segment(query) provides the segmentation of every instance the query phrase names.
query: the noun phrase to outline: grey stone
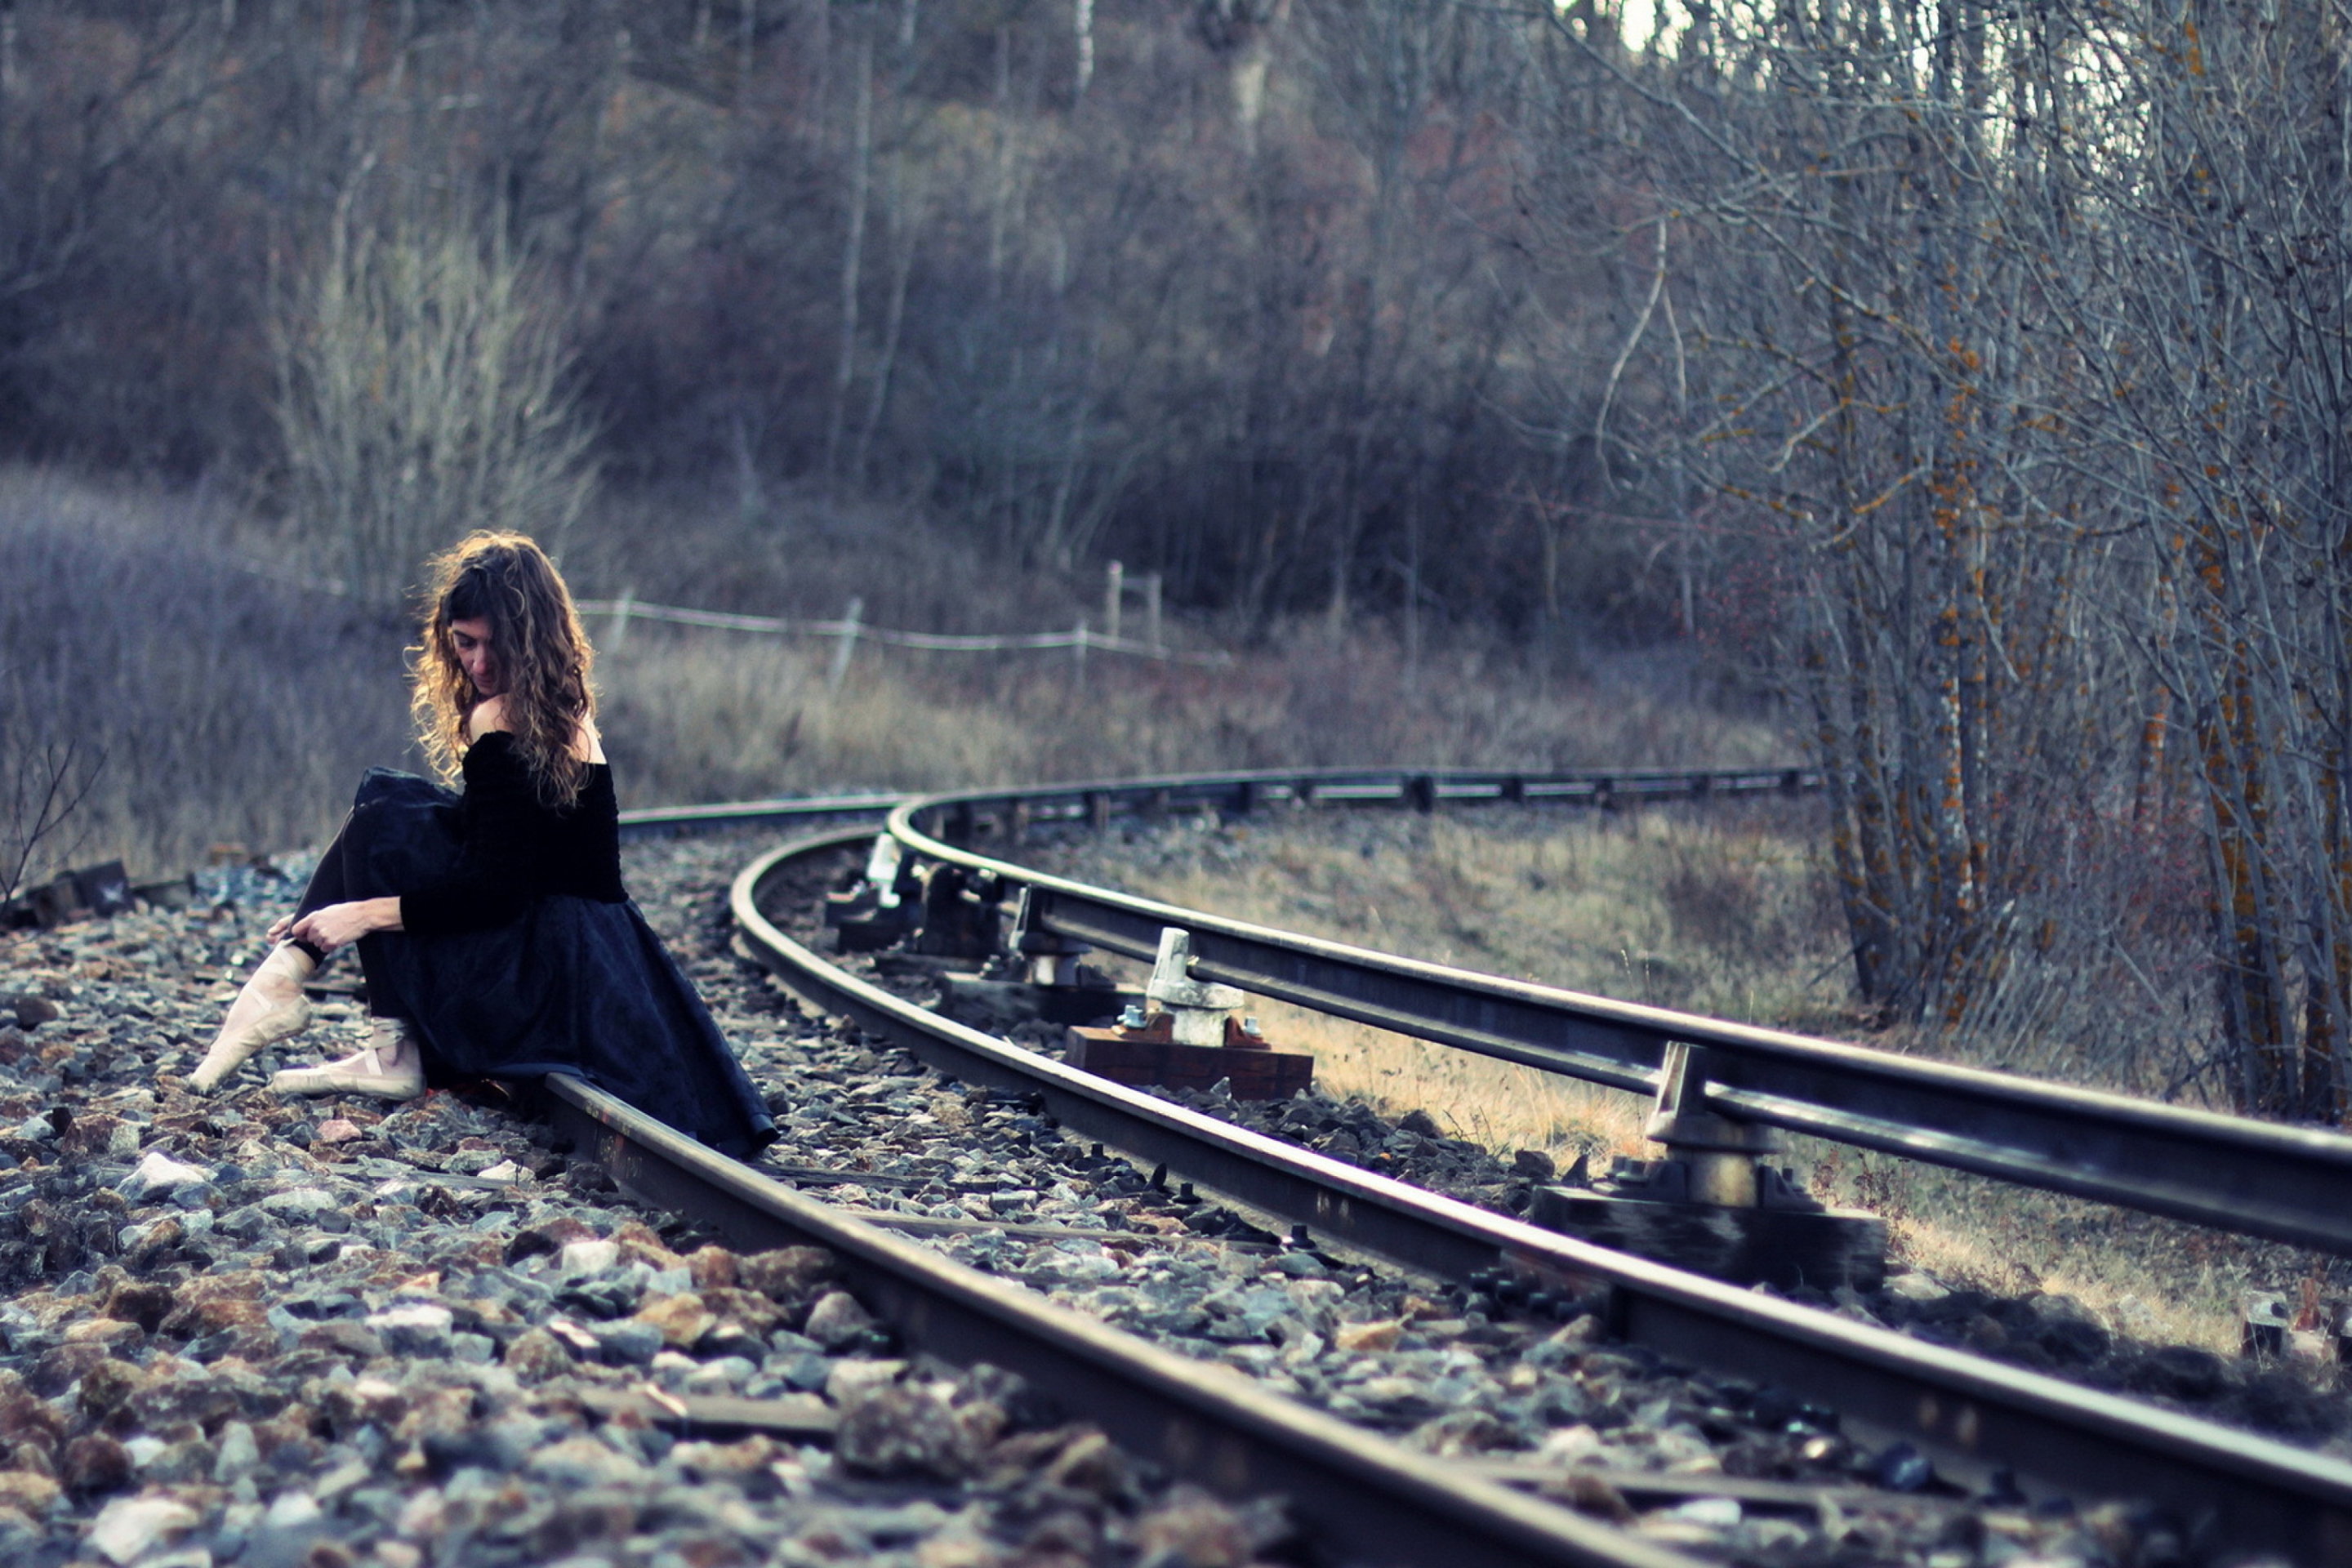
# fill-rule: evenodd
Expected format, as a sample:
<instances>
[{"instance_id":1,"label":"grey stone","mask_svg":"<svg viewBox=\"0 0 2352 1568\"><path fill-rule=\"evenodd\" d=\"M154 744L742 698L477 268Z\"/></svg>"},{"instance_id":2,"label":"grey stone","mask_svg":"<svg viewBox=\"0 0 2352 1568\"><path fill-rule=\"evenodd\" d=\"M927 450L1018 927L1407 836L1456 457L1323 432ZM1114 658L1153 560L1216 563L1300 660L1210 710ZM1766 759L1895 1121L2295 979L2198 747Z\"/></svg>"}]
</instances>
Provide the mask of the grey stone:
<instances>
[{"instance_id":1,"label":"grey stone","mask_svg":"<svg viewBox=\"0 0 2352 1568\"><path fill-rule=\"evenodd\" d=\"M629 1320L587 1326L587 1332L593 1338L604 1359L614 1364L647 1365L664 1347L664 1339L660 1331L652 1325Z\"/></svg>"},{"instance_id":2,"label":"grey stone","mask_svg":"<svg viewBox=\"0 0 2352 1568\"><path fill-rule=\"evenodd\" d=\"M362 1319L363 1326L376 1333L391 1353L428 1358L447 1357L451 1352L451 1333L454 1316L450 1309L432 1303L412 1302L397 1304Z\"/></svg>"},{"instance_id":3,"label":"grey stone","mask_svg":"<svg viewBox=\"0 0 2352 1568\"><path fill-rule=\"evenodd\" d=\"M258 1465L260 1457L257 1440L250 1426L242 1421L230 1421L222 1426L217 1439L214 1473L215 1481L227 1484L249 1474Z\"/></svg>"},{"instance_id":4,"label":"grey stone","mask_svg":"<svg viewBox=\"0 0 2352 1568\"><path fill-rule=\"evenodd\" d=\"M529 1457L525 1468L530 1476L557 1485L572 1488L638 1484L647 1478L645 1464L593 1438L583 1436L565 1439L541 1448Z\"/></svg>"},{"instance_id":5,"label":"grey stone","mask_svg":"<svg viewBox=\"0 0 2352 1568\"><path fill-rule=\"evenodd\" d=\"M330 1531L329 1521L316 1500L306 1491L289 1489L273 1500L256 1526L240 1560L248 1568L299 1568L313 1543Z\"/></svg>"},{"instance_id":6,"label":"grey stone","mask_svg":"<svg viewBox=\"0 0 2352 1568\"><path fill-rule=\"evenodd\" d=\"M137 1205L156 1198L171 1196L184 1187L207 1185L212 1180L213 1173L200 1166L184 1163L159 1151L150 1151L126 1177L117 1184L117 1189L128 1202Z\"/></svg>"},{"instance_id":7,"label":"grey stone","mask_svg":"<svg viewBox=\"0 0 2352 1568\"><path fill-rule=\"evenodd\" d=\"M341 1211L345 1200L318 1187L299 1187L269 1194L259 1200L259 1205L266 1213L279 1219L300 1222L317 1222L322 1215Z\"/></svg>"},{"instance_id":8,"label":"grey stone","mask_svg":"<svg viewBox=\"0 0 2352 1568\"><path fill-rule=\"evenodd\" d=\"M89 1543L114 1564L130 1564L163 1543L192 1530L200 1521L194 1510L173 1498L143 1496L114 1500L102 1510L89 1531Z\"/></svg>"},{"instance_id":9,"label":"grey stone","mask_svg":"<svg viewBox=\"0 0 2352 1568\"><path fill-rule=\"evenodd\" d=\"M827 1350L840 1350L858 1340L875 1322L870 1313L847 1292L835 1290L826 1293L812 1308L803 1331Z\"/></svg>"}]
</instances>

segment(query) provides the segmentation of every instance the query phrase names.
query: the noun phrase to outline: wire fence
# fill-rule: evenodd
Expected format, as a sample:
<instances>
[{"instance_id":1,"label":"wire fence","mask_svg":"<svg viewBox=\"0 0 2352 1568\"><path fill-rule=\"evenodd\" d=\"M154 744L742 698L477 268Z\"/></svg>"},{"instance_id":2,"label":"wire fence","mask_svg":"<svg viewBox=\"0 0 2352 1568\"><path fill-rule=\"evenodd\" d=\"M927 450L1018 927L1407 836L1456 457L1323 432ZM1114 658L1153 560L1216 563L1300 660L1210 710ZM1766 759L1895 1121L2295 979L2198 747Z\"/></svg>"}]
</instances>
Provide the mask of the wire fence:
<instances>
[{"instance_id":1,"label":"wire fence","mask_svg":"<svg viewBox=\"0 0 2352 1568\"><path fill-rule=\"evenodd\" d=\"M863 601L853 597L841 619L824 619L757 616L647 603L626 595L617 599L583 599L574 602L582 616L609 621L604 646L608 653L622 647L632 620L770 636L833 638L835 642L828 684L838 687L860 642L938 652L973 653L1067 649L1081 668L1088 653L1095 651L1163 661L1213 667L1230 665L1233 658L1226 652L1171 649L1159 637L1157 581L1150 592L1151 637L1146 641L1118 635L1115 612L1112 632L1095 631L1083 616L1071 630L998 634L944 634L896 629L873 625L862 619ZM1122 589L1115 574L1108 591L1116 596Z\"/></svg>"},{"instance_id":2,"label":"wire fence","mask_svg":"<svg viewBox=\"0 0 2352 1568\"><path fill-rule=\"evenodd\" d=\"M836 639L827 684L840 686L859 642L938 652L975 653L1068 649L1081 671L1088 653L1097 652L1212 668L1232 665L1234 656L1222 650L1196 651L1170 648L1162 639L1160 579L1158 574L1129 577L1118 563L1110 563L1107 574L1105 616L1110 630L1096 632L1083 616L1071 630L1000 634L943 634L881 627L863 621L863 598L852 597L841 619L765 616L643 602L627 594L617 599L578 599L573 602L582 616L607 621L604 652L614 652L625 643L629 622L645 621L760 635ZM249 559L231 563L249 574L336 597L354 597L345 584ZM1131 595L1142 597L1147 610L1147 639L1120 636L1123 601Z\"/></svg>"}]
</instances>

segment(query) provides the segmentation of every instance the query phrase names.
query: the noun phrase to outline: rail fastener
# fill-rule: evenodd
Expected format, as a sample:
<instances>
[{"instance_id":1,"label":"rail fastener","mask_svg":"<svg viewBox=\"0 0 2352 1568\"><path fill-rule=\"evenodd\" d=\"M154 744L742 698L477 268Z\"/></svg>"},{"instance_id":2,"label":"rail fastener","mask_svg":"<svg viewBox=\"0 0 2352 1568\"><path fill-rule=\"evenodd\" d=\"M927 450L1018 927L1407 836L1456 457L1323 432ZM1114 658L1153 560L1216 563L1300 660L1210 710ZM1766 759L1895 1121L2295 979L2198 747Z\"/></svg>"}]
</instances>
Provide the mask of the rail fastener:
<instances>
[{"instance_id":1,"label":"rail fastener","mask_svg":"<svg viewBox=\"0 0 2352 1568\"><path fill-rule=\"evenodd\" d=\"M2340 1460L1709 1280L1414 1188L1083 1073L925 1010L831 966L775 927L760 908L763 887L801 858L837 854L852 841L840 836L782 846L740 872L730 900L748 947L810 1005L905 1047L929 1064L967 1082L1027 1094L1072 1136L1099 1140L1137 1160L1286 1223L1309 1225L1317 1237L1456 1280L1502 1266L1546 1292L1605 1298L1611 1331L1671 1359L1775 1384L1839 1412L1856 1440L1913 1443L1948 1480L1984 1489L2004 1485L2003 1473L2035 1497L2156 1499L2205 1542L2278 1552L2295 1563L2352 1563L2352 1468Z\"/></svg>"},{"instance_id":2,"label":"rail fastener","mask_svg":"<svg viewBox=\"0 0 2352 1568\"><path fill-rule=\"evenodd\" d=\"M1164 1351L799 1195L576 1079L549 1079L545 1097L557 1133L601 1163L622 1190L646 1205L691 1215L741 1249L815 1244L836 1255L848 1289L895 1328L904 1350L966 1368L985 1363L1016 1373L1068 1410L1084 1413L1129 1452L1230 1499L1282 1495L1295 1518L1339 1558L1364 1564L1427 1567L1699 1568L1696 1560L1533 1499L1461 1467L1418 1455L1261 1390L1242 1375Z\"/></svg>"}]
</instances>

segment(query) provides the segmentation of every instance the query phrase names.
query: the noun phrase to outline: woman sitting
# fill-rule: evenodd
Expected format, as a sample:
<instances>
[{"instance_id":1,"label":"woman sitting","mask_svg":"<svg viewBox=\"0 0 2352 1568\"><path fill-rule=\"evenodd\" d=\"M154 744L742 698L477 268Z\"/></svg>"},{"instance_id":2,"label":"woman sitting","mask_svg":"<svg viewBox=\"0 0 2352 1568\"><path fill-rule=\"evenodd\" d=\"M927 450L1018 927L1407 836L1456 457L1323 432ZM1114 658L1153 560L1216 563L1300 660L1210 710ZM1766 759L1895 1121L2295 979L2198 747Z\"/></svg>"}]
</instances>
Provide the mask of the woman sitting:
<instances>
[{"instance_id":1,"label":"woman sitting","mask_svg":"<svg viewBox=\"0 0 2352 1568\"><path fill-rule=\"evenodd\" d=\"M748 1155L774 1138L773 1123L697 994L628 898L620 878L617 801L594 721L591 649L563 581L537 544L518 534L478 533L431 563L430 606L412 682L412 705L425 751L442 776L461 781L462 792L391 769L370 769L295 913L270 928L274 948L244 988L188 1087L208 1094L252 1055L309 1026L303 984L336 949L356 944L374 1026L367 1047L341 1061L277 1073L269 1087L284 1094L362 1094L397 1101L422 1094L429 1077L575 1075L727 1152Z\"/></svg>"}]
</instances>

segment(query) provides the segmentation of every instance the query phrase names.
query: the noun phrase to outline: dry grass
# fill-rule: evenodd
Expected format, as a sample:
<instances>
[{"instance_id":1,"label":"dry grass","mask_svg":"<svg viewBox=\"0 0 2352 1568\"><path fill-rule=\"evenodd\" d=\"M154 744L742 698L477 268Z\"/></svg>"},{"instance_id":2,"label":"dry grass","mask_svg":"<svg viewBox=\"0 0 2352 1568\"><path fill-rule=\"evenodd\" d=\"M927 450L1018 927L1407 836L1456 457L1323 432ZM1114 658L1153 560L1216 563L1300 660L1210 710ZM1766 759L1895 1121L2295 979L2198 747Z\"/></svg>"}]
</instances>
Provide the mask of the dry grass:
<instances>
[{"instance_id":1,"label":"dry grass","mask_svg":"<svg viewBox=\"0 0 2352 1568\"><path fill-rule=\"evenodd\" d=\"M1844 984L1834 910L1822 878L1803 847L1816 811L1809 803L1775 803L1713 811L1673 807L1601 816L1573 810L1448 814L1303 813L1218 826L1187 825L1057 852L1066 864L1167 900L1383 951L1596 994L1760 1023L1837 1024ZM1456 1132L1499 1149L1541 1148L1565 1163L1586 1152L1603 1168L1610 1154L1640 1154L1646 1106L1636 1098L1269 1003L1263 1013L1273 1038L1317 1052L1318 1081L1336 1094L1361 1096L1391 1113L1423 1106Z\"/></svg>"},{"instance_id":2,"label":"dry grass","mask_svg":"<svg viewBox=\"0 0 2352 1568\"><path fill-rule=\"evenodd\" d=\"M841 689L827 687L831 643L636 625L620 640L598 625L605 731L626 805L644 806L861 787L911 789L1229 767L1401 763L1471 765L1659 764L1723 754L1753 761L1777 752L1769 727L1697 710L1634 667L1555 690L1467 646L1406 669L1394 645L1370 634L1337 647L1319 636L1276 637L1223 668L1139 663L1097 653L1081 672L1066 654L946 656L864 647ZM317 843L332 830L363 767L417 765L404 727L404 621L299 585L301 571L330 560L323 548L222 500L18 468L0 473L0 729L17 743L77 734L109 755L105 782L56 854L80 862L121 855L140 876L185 869L223 839L265 851ZM807 505L770 514L751 532L720 497L615 495L578 525L564 561L583 595L622 593L726 608L831 615L857 592L871 622L933 630L1024 630L1073 624L1094 603L1090 585L986 572L968 550L905 519ZM1173 635L1199 646L1203 634L1180 621Z\"/></svg>"},{"instance_id":3,"label":"dry grass","mask_svg":"<svg viewBox=\"0 0 2352 1568\"><path fill-rule=\"evenodd\" d=\"M1625 813L1296 814L1228 824L1184 823L1052 852L1058 866L1170 901L1360 945L1619 998L1979 1063L2014 1054L2015 1041L1867 1031L1851 1001L1842 921L1817 851L1818 806L1798 801ZM2247 1289L2285 1289L2332 1265L2305 1254L1801 1138L1787 1156L1825 1200L1872 1208L1890 1219L1897 1257L1947 1278L2011 1293L2033 1289L2077 1297L2139 1336L2235 1350L2238 1308ZM1614 1155L1655 1156L1642 1137L1644 1100L1274 1004L1256 1004L1276 1044L1315 1051L1322 1087L1393 1115L1422 1107L1455 1132L1499 1151L1541 1148L1564 1163L1588 1152L1597 1172ZM2043 1039L2036 1067L2066 1077L2063 1051Z\"/></svg>"}]
</instances>

